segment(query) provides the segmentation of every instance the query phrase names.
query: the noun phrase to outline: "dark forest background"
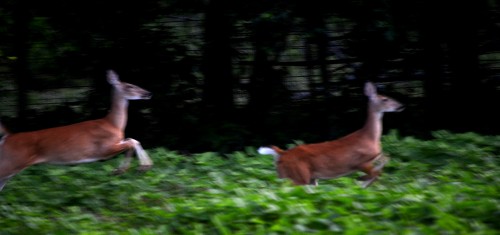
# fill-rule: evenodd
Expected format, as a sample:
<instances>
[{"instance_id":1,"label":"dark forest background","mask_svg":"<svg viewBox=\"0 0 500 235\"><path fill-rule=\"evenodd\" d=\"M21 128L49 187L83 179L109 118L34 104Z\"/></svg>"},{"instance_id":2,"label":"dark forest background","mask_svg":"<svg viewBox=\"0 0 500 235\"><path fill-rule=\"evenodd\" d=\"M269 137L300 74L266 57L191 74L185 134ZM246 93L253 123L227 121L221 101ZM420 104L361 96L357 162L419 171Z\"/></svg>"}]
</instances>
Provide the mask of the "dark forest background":
<instances>
[{"instance_id":1,"label":"dark forest background","mask_svg":"<svg viewBox=\"0 0 500 235\"><path fill-rule=\"evenodd\" d=\"M317 142L339 137L360 127L365 119L366 100L362 92L363 83L369 80L377 83L380 91L404 102L407 108L404 112L384 115L385 130L398 129L400 134L427 138L432 130L444 129L456 132L477 132L483 134L498 134L500 130L498 109L500 77L500 10L498 1L490 0L469 1L389 0L304 1L298 0L276 1L176 0L111 1L79 0L67 1L1 0L0 5L0 115L4 124L14 131L25 131L72 123L105 115L109 107L110 88L105 79L106 69L115 69L123 81L136 84L154 93L152 101L131 101L127 135L141 141L145 147L161 146L189 152L206 151L229 151L266 144L284 145L294 141Z\"/></svg>"}]
</instances>

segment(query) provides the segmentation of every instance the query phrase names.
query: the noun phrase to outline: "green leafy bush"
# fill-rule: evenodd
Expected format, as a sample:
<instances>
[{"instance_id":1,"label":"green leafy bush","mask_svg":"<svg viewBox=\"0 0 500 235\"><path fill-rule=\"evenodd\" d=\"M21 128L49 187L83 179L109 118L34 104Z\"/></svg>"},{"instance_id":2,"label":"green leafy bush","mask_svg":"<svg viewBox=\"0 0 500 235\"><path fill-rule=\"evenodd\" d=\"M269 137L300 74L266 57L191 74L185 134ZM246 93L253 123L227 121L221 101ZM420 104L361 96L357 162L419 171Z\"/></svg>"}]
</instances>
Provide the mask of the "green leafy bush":
<instances>
[{"instance_id":1,"label":"green leafy bush","mask_svg":"<svg viewBox=\"0 0 500 235\"><path fill-rule=\"evenodd\" d=\"M498 234L500 210L500 162L499 158L500 140L499 136L481 136L473 133L457 134L441 131L434 133L434 139L425 141L409 137L400 137L394 131L383 138L384 151L392 158L380 180L367 189L362 189L357 183L354 175L332 180L320 180L320 187L294 187L289 181L277 178L272 157L257 155L254 147L248 147L243 151L224 155L208 152L187 156L161 148L147 150L156 164L153 169L145 173L131 171L119 176L110 176L112 169L119 164L120 156L107 162L92 163L69 167L46 165L37 165L29 168L13 178L0 193L0 234L212 234L457 234Z\"/></svg>"}]
</instances>

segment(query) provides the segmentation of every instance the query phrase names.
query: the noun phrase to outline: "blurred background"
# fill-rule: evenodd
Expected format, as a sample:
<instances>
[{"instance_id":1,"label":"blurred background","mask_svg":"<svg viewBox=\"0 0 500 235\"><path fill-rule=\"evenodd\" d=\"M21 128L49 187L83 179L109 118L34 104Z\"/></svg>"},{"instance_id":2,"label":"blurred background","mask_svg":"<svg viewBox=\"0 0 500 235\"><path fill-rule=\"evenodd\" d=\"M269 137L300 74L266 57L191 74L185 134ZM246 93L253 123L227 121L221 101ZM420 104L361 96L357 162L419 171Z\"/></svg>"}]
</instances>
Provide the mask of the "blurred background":
<instances>
[{"instance_id":1,"label":"blurred background","mask_svg":"<svg viewBox=\"0 0 500 235\"><path fill-rule=\"evenodd\" d=\"M384 118L385 131L396 128L400 134L427 138L433 130L449 130L455 132L475 132L488 135L498 134L500 130L498 108L500 92L500 2L493 0L464 1L386 0L305 1L301 0L247 1L212 0L174 0L110 1L82 0L65 1L1 0L0 5L0 116L5 126L14 131L34 130L102 117L109 108L111 86L105 80L106 69L114 69L123 80L140 86L154 93L152 100L131 102L126 136L137 139L147 148L158 146L188 152L213 151L228 152L251 146L272 144L283 145L298 140L310 143L336 138L362 127L365 118L366 100L361 89L365 81L377 82L380 93L387 94L406 104L407 108L403 113L386 114Z\"/></svg>"}]
</instances>

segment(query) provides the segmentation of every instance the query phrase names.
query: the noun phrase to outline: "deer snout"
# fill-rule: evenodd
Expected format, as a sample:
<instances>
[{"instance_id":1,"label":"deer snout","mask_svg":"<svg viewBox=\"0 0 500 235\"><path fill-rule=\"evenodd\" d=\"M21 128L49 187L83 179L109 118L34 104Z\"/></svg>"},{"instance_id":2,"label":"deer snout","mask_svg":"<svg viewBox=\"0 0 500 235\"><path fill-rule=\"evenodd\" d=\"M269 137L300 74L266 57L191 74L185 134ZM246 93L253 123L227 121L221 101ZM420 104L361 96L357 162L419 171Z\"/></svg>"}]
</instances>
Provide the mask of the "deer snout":
<instances>
[{"instance_id":1,"label":"deer snout","mask_svg":"<svg viewBox=\"0 0 500 235\"><path fill-rule=\"evenodd\" d=\"M403 105L401 105L395 109L395 112L400 112L404 110L405 108L405 106Z\"/></svg>"},{"instance_id":2,"label":"deer snout","mask_svg":"<svg viewBox=\"0 0 500 235\"><path fill-rule=\"evenodd\" d=\"M141 98L144 99L151 99L152 95L152 93L150 92L144 92L146 93L142 94Z\"/></svg>"}]
</instances>

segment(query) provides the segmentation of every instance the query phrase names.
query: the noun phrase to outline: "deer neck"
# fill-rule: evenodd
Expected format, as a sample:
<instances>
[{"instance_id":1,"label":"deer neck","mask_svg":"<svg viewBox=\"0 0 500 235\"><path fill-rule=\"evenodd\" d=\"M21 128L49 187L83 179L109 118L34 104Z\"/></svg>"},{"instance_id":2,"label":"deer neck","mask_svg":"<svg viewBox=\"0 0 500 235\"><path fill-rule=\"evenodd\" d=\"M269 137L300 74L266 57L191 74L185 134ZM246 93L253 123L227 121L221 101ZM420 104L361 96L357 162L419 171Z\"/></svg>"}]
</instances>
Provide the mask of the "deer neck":
<instances>
[{"instance_id":1,"label":"deer neck","mask_svg":"<svg viewBox=\"0 0 500 235\"><path fill-rule=\"evenodd\" d=\"M113 91L111 109L106 118L112 125L122 130L124 130L127 122L127 118L128 100L123 97L118 91L114 90Z\"/></svg>"},{"instance_id":2,"label":"deer neck","mask_svg":"<svg viewBox=\"0 0 500 235\"><path fill-rule=\"evenodd\" d=\"M383 112L376 111L371 105L368 108L368 113L366 121L364 127L363 126L362 131L367 137L367 138L375 142L379 142L382 134L382 122Z\"/></svg>"}]
</instances>

